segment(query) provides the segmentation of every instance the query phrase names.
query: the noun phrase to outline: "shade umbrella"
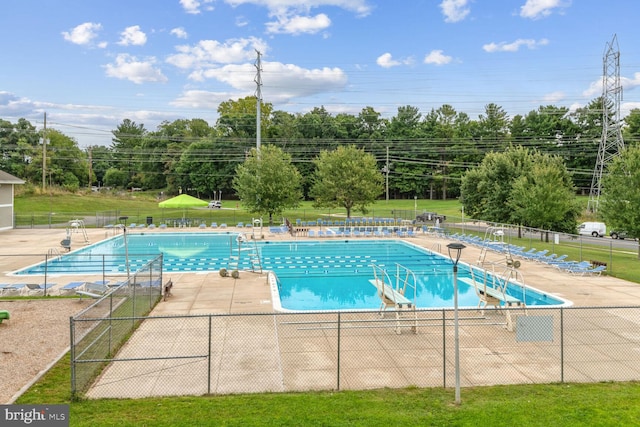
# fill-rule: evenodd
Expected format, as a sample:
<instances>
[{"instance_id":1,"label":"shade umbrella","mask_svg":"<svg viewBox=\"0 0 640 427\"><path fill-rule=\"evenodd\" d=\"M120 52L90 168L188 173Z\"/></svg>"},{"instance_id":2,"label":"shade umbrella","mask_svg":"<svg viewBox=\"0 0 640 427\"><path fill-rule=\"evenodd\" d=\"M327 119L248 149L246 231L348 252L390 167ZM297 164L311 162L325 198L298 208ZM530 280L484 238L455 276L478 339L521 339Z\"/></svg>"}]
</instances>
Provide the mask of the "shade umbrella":
<instances>
[{"instance_id":1,"label":"shade umbrella","mask_svg":"<svg viewBox=\"0 0 640 427\"><path fill-rule=\"evenodd\" d=\"M184 213L187 208L202 207L208 206L208 202L186 194L182 194L175 197L168 199L164 201L160 202L158 206L162 208L179 208L183 209L183 220L184 218Z\"/></svg>"}]
</instances>

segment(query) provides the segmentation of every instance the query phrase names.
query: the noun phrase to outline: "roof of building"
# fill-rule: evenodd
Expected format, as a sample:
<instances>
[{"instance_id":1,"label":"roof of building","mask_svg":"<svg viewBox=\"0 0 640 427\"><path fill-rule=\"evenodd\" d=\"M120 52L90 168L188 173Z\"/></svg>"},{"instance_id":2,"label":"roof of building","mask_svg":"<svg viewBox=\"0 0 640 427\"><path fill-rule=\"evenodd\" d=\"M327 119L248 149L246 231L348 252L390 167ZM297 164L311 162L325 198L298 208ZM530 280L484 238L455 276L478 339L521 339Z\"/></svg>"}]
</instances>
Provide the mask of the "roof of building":
<instances>
[{"instance_id":1,"label":"roof of building","mask_svg":"<svg viewBox=\"0 0 640 427\"><path fill-rule=\"evenodd\" d=\"M23 184L26 182L12 175L1 170L0 171L0 184Z\"/></svg>"}]
</instances>

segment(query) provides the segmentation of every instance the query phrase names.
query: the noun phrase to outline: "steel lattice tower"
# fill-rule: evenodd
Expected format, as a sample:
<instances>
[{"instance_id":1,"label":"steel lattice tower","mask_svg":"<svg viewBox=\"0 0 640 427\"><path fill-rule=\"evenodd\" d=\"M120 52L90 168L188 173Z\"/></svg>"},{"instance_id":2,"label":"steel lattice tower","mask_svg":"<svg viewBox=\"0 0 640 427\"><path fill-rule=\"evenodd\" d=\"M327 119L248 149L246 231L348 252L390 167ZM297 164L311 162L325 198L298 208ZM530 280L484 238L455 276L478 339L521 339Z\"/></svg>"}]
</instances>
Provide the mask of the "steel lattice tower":
<instances>
[{"instance_id":1,"label":"steel lattice tower","mask_svg":"<svg viewBox=\"0 0 640 427\"><path fill-rule=\"evenodd\" d=\"M609 161L620 153L624 147L624 143L621 131L620 108L622 97L622 87L620 83L620 54L616 34L611 42L607 44L603 58L602 124L603 129L590 191L590 196L587 209L592 212L597 212L601 189L603 172Z\"/></svg>"}]
</instances>

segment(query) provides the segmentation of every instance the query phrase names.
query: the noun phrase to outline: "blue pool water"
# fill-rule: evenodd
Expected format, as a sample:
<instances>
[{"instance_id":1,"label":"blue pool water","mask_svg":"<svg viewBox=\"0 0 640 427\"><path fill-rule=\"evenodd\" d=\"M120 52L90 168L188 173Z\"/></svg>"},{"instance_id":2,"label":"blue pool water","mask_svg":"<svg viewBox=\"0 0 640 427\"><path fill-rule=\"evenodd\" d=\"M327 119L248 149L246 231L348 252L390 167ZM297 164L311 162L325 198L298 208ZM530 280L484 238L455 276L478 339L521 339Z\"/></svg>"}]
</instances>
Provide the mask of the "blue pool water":
<instances>
[{"instance_id":1,"label":"blue pool water","mask_svg":"<svg viewBox=\"0 0 640 427\"><path fill-rule=\"evenodd\" d=\"M252 241L241 243L244 248L257 247L264 270L272 270L277 276L280 307L287 310L322 310L377 309L381 304L375 288L370 282L373 277L372 264L384 267L393 279L397 263L412 271L416 277L416 302L418 308L453 307L452 265L449 259L406 242L397 240L337 240L290 242ZM127 247L130 271L135 271L163 252L163 272L207 272L229 267L229 257L238 253L237 235L232 233L151 233L151 234L127 234ZM51 274L100 274L104 271L114 275L126 273L124 236L117 236L48 262L26 268L15 274ZM526 305L562 305L564 301L526 287L524 296ZM476 307L478 302L474 288L459 281L459 305ZM515 284L507 291L521 300L523 296L523 288ZM239 269L251 269L248 255L242 255ZM459 277L469 277L470 273L466 266L460 265Z\"/></svg>"}]
</instances>

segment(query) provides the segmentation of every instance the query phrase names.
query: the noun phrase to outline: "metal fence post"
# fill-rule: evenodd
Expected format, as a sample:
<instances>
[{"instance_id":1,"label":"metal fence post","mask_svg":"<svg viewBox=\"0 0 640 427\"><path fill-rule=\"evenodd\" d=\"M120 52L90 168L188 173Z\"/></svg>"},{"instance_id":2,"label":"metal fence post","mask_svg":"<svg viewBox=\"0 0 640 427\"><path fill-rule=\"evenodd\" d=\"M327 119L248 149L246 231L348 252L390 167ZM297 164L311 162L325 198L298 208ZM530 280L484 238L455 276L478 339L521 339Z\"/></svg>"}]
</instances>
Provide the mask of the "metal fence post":
<instances>
[{"instance_id":1,"label":"metal fence post","mask_svg":"<svg viewBox=\"0 0 640 427\"><path fill-rule=\"evenodd\" d=\"M76 376L75 355L75 351L74 328L74 321L73 316L70 316L70 363L71 373L70 377L71 385L71 394L73 398L75 398L76 390Z\"/></svg>"},{"instance_id":2,"label":"metal fence post","mask_svg":"<svg viewBox=\"0 0 640 427\"><path fill-rule=\"evenodd\" d=\"M341 340L341 315L339 311L338 313L337 328L337 389L339 392L340 388L340 358L341 350L340 346Z\"/></svg>"},{"instance_id":3,"label":"metal fence post","mask_svg":"<svg viewBox=\"0 0 640 427\"><path fill-rule=\"evenodd\" d=\"M446 376L446 340L446 313L445 309L442 309L442 337L443 359L443 387L445 387L445 389L447 385Z\"/></svg>"},{"instance_id":4,"label":"metal fence post","mask_svg":"<svg viewBox=\"0 0 640 427\"><path fill-rule=\"evenodd\" d=\"M560 310L560 357L561 371L561 375L560 382L564 384L564 324L563 322L564 308L561 307Z\"/></svg>"},{"instance_id":5,"label":"metal fence post","mask_svg":"<svg viewBox=\"0 0 640 427\"><path fill-rule=\"evenodd\" d=\"M209 318L209 326L208 349L208 360L207 379L208 383L207 388L207 393L211 395L211 373L212 343L212 316L210 313Z\"/></svg>"}]
</instances>

